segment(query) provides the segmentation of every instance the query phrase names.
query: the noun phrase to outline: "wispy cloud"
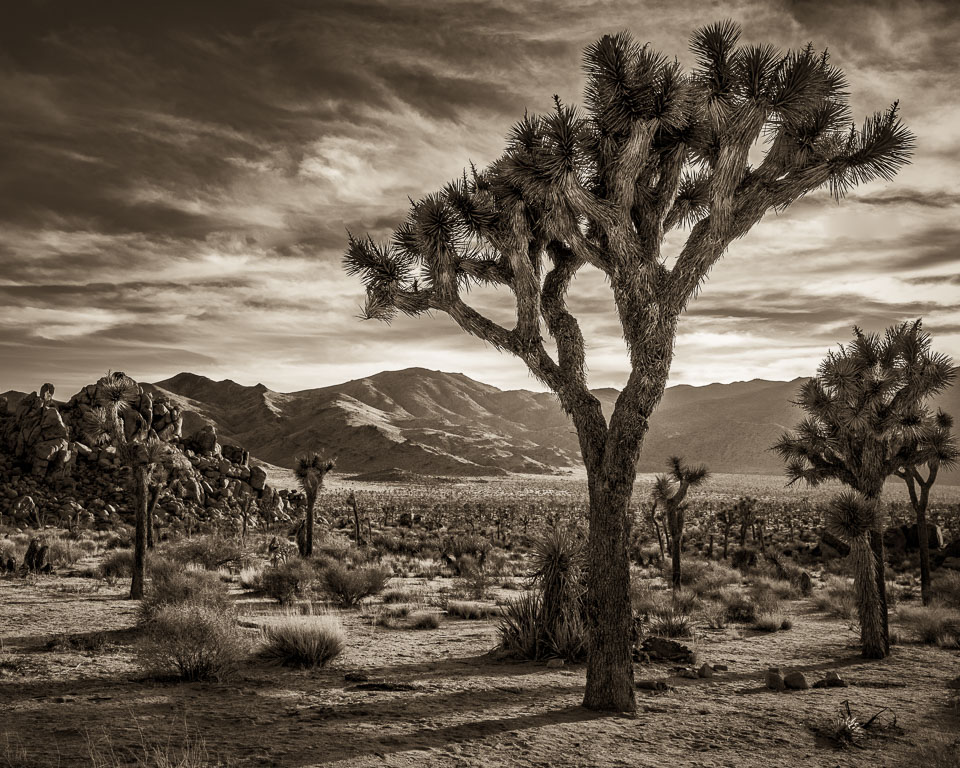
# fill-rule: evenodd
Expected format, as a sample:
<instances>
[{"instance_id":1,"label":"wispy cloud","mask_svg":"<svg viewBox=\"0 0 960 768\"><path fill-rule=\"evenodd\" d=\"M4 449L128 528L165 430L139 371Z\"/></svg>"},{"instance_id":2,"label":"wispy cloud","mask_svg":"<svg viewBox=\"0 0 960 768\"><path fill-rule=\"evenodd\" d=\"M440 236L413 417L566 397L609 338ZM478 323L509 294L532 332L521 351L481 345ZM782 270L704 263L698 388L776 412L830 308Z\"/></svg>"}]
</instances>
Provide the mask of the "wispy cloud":
<instances>
[{"instance_id":1,"label":"wispy cloud","mask_svg":"<svg viewBox=\"0 0 960 768\"><path fill-rule=\"evenodd\" d=\"M0 35L0 388L32 389L48 378L70 391L112 366L152 380L186 369L289 390L414 365L457 370L504 387L536 386L521 363L462 335L448 318L399 319L386 328L356 321L362 291L338 266L348 229L386 238L403 216L407 202L441 186L472 160L482 166L497 157L509 126L527 110L548 110L554 93L569 102L581 101L580 50L601 34L625 28L688 65L687 35L706 19L698 2L415 2L408 0L166 3L150 8L50 0L9 9ZM747 41L827 47L849 78L856 113L868 114L897 98L920 143L915 161L894 184L865 187L840 205L817 194L764 222L731 249L681 323L672 380L689 383L808 374L826 349L847 336L853 323L875 327L922 314L943 349L960 357L956 243L960 234L960 110L954 94L960 61L960 16L951 2L856 2L729 0L712 13L741 20ZM588 336L593 385L622 384L626 361L608 290L600 276L586 272L576 279L571 297ZM507 320L510 305L490 290L472 297L484 309Z\"/></svg>"}]
</instances>

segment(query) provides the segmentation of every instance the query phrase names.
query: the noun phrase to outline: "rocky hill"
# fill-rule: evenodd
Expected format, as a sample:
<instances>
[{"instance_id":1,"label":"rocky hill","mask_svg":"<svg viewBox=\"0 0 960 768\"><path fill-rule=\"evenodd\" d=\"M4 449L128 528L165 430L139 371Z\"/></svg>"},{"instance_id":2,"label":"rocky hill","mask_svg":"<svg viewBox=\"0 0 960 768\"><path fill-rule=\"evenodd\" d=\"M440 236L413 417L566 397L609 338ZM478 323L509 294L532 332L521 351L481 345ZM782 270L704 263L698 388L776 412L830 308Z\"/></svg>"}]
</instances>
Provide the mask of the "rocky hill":
<instances>
[{"instance_id":1,"label":"rocky hill","mask_svg":"<svg viewBox=\"0 0 960 768\"><path fill-rule=\"evenodd\" d=\"M551 394L521 390L505 391L458 374L414 368L387 372L333 386L290 393L275 393L261 384L249 387L228 380L218 382L187 372L153 385L183 411L185 433L202 424L214 424L222 437L244 446L258 459L288 467L299 452L318 448L337 455L339 471L363 473L396 470L425 474L494 475L510 472L550 473L579 465L579 453L575 431ZM787 382L758 380L696 387L682 385L668 388L651 424L640 465L641 471L660 471L667 456L677 453L724 473L781 474L783 465L769 448L783 430L796 424L802 413L790 403L803 379ZM595 391L608 415L618 394L614 388ZM960 415L960 390L954 388L942 402L947 410ZM946 482L960 482L957 471L944 475Z\"/></svg>"}]
</instances>

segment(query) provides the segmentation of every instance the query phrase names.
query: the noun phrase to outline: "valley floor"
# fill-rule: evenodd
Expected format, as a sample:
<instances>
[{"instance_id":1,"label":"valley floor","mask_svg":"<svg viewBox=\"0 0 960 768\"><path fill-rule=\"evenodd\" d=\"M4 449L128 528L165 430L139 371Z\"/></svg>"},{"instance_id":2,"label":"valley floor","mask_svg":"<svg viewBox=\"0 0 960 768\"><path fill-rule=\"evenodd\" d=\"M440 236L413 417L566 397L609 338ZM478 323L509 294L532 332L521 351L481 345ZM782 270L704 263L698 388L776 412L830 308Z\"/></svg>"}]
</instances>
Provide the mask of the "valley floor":
<instances>
[{"instance_id":1,"label":"valley floor","mask_svg":"<svg viewBox=\"0 0 960 768\"><path fill-rule=\"evenodd\" d=\"M561 766L900 766L925 765L921 750L957 737L960 718L946 683L960 675L960 653L921 645L898 645L891 659L870 663L859 658L854 628L817 612L807 600L789 603L793 629L766 635L738 628L701 632L696 645L701 660L730 667L712 679L668 679L673 689L662 693L639 691L637 717L598 715L580 707L585 675L583 666L549 668L543 664L500 662L489 652L496 642L495 622L445 618L436 630L376 628L367 611L342 613L349 646L331 667L316 671L295 671L254 660L246 665L237 681L227 684L162 683L144 679L134 652L135 603L123 599L124 587L95 586L89 578L0 579L0 766L122 765L155 750L178 756L186 746L215 764L243 766L499 766L506 767ZM828 670L837 670L850 687L776 693L763 686L763 671L772 666L804 671L812 682ZM859 747L838 748L817 730L833 723L845 704L863 720L887 708ZM70 634L108 632L108 646L96 651L78 651L52 641ZM253 638L258 622L275 608L237 593L244 622ZM407 684L408 691L360 690L343 675L359 671L373 681ZM637 679L670 676L667 663L637 666ZM424 580L396 579L391 584L424 587Z\"/></svg>"}]
</instances>

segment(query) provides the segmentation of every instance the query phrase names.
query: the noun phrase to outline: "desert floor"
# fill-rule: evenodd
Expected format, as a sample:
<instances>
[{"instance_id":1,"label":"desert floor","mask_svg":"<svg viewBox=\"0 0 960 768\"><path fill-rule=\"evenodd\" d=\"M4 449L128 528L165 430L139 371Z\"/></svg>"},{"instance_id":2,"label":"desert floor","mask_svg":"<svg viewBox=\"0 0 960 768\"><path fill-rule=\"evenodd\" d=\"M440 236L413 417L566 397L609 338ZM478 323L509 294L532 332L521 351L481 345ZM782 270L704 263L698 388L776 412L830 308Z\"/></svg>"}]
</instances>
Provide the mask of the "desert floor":
<instances>
[{"instance_id":1,"label":"desert floor","mask_svg":"<svg viewBox=\"0 0 960 768\"><path fill-rule=\"evenodd\" d=\"M347 650L327 669L300 672L251 659L230 684L156 682L144 678L135 653L136 604L124 598L126 583L111 587L88 578L61 576L0 580L0 766L120 765L162 756L192 756L189 765L496 766L907 766L924 764L920 751L954 737L960 729L960 712L946 683L960 675L960 652L902 643L888 660L867 662L859 658L855 628L817 612L806 600L789 603L793 629L766 635L738 628L700 632L695 645L701 660L730 667L710 680L673 678L670 664L637 665L637 679L666 678L673 689L665 692L639 691L636 717L600 715L581 708L585 667L501 661L489 652L496 645L496 622L447 618L433 631L376 627L372 607L341 614L349 640ZM837 670L850 687L777 693L764 687L762 674L770 666L803 671L812 682L828 670ZM846 704L863 720L885 709L859 745L840 749L822 733ZM233 587L252 642L276 608ZM75 650L65 637L108 632L108 645L96 651ZM363 690L347 679L359 673L405 690ZM394 579L392 586L439 589L445 580Z\"/></svg>"}]
</instances>

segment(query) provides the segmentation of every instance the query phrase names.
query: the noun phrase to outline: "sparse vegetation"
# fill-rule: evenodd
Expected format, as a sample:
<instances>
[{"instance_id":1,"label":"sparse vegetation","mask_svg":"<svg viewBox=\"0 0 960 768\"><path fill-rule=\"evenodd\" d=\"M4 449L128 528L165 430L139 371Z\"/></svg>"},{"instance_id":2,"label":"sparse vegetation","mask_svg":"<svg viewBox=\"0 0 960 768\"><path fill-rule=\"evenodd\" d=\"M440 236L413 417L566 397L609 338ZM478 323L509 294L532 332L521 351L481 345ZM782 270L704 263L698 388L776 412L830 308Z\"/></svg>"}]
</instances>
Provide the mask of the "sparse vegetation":
<instances>
[{"instance_id":1,"label":"sparse vegetation","mask_svg":"<svg viewBox=\"0 0 960 768\"><path fill-rule=\"evenodd\" d=\"M167 604L155 611L145 629L145 634L138 648L141 662L150 674L160 677L172 676L183 681L225 680L233 674L247 650L235 618L232 614L197 603Z\"/></svg>"}]
</instances>

